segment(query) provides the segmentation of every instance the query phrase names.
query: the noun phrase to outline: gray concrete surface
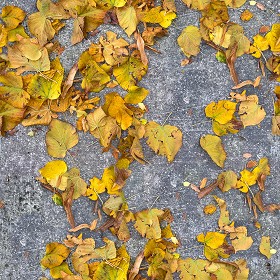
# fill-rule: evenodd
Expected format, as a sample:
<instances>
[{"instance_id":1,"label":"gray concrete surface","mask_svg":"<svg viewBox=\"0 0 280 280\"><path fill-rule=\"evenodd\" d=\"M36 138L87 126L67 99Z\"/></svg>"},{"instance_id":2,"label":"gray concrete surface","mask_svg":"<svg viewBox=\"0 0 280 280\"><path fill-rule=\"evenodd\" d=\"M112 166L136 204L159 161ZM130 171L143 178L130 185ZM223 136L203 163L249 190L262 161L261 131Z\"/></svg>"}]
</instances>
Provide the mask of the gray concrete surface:
<instances>
[{"instance_id":1,"label":"gray concrete surface","mask_svg":"<svg viewBox=\"0 0 280 280\"><path fill-rule=\"evenodd\" d=\"M178 17L169 29L169 36L159 40L155 47L160 50L162 54L148 53L150 62L147 76L140 83L151 92L146 100L149 110L147 118L162 123L172 111L168 122L179 127L184 135L183 146L172 164L168 164L165 158L157 156L146 147L145 154L150 164L143 166L134 162L131 168L133 172L127 183L125 193L132 209L137 210L152 206L162 208L170 208L174 216L173 228L182 244L180 251L183 257L203 257L202 248L193 248L199 244L195 240L196 235L202 232L217 229L218 212L207 218L203 213L203 206L214 200L209 196L199 201L192 190L183 187L182 182L186 180L193 183L198 184L202 178L215 179L220 170L199 147L199 139L202 134L211 132L211 124L204 115L204 108L209 102L227 98L233 84L226 65L216 62L215 52L204 44L200 53L189 66L182 68L179 64L184 57L176 43L176 39L184 27L191 24L198 25L198 13L187 9L181 2L177 1ZM0 139L0 199L4 201L5 207L0 210L0 280L38 279L49 274L41 270L39 260L43 256L46 243L53 241L62 241L66 235L69 228L63 209L52 203L50 193L42 189L34 178L39 175L37 170L51 159L47 154L44 140L46 127L26 128L18 126L16 135ZM244 168L246 160L241 156L245 153L251 153L255 159L268 156L271 166L271 176L268 177L264 200L268 203L280 202L279 182L280 150L280 139L271 135L271 118L273 111L273 83L265 78L258 89L249 88L249 93L256 93L268 114L260 126L249 127L235 135L228 135L222 138L228 155L224 169L239 171ZM279 233L280 229L279 212L274 214L263 213L259 219L263 229L257 232L252 222L253 214L248 212L242 195L237 191L230 191L224 195L216 189L215 194L226 200L233 220L239 225L247 226L249 234L254 238L254 244L250 250L236 253L231 259L246 258L251 269L249 280L266 279L280 279L280 246ZM93 176L101 176L103 168L114 162L110 154L102 154L99 145L91 135L80 133L80 143L73 150L75 158L66 158L68 165L80 167L83 179L89 180ZM280 5L278 0L263 2L269 10L261 11L246 4L240 9L230 11L233 21L239 22L240 12L249 7L255 16L249 23L242 23L248 36L254 35L262 24L268 25L277 21ZM63 65L69 70L80 54L92 42L88 39L76 46L70 46L69 34L71 29L68 25L57 37L67 47L62 56ZM256 60L250 56L245 55L237 61L237 71L241 80L253 79L260 74ZM92 210L93 203L87 199L81 199L74 204L74 212L77 224L91 221L94 217ZM269 261L257 251L261 235L271 235L273 247L279 251ZM17 5L31 13L36 6L33 0L1 0L0 8L6 5ZM145 243L134 230L133 237L128 243L129 252L135 257ZM100 35L111 29L124 37L124 32L119 28L107 25L100 28ZM30 137L26 134L33 129L37 130L34 137ZM94 237L100 242L102 236L95 233ZM72 120L67 113L60 118ZM187 114L191 109L193 114Z\"/></svg>"}]
</instances>

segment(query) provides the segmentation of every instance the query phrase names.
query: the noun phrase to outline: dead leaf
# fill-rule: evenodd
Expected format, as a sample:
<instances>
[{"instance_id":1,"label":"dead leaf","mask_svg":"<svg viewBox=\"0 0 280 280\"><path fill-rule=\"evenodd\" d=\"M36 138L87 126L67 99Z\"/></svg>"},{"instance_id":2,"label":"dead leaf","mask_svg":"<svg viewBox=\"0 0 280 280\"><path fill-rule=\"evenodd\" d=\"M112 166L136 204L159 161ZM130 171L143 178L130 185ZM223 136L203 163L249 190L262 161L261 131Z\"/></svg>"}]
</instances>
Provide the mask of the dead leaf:
<instances>
[{"instance_id":1,"label":"dead leaf","mask_svg":"<svg viewBox=\"0 0 280 280\"><path fill-rule=\"evenodd\" d=\"M66 152L77 144L79 138L75 128L71 125L65 122L63 122L59 120L53 119L50 124L49 126L49 130L46 135L46 138L47 150L50 156L61 158L63 158L66 156Z\"/></svg>"},{"instance_id":2,"label":"dead leaf","mask_svg":"<svg viewBox=\"0 0 280 280\"><path fill-rule=\"evenodd\" d=\"M148 137L147 143L154 152L160 155L165 155L169 162L173 161L176 155L180 149L182 145L182 133L176 126L166 125L162 126L152 121L145 126L146 131L145 133L145 137Z\"/></svg>"},{"instance_id":3,"label":"dead leaf","mask_svg":"<svg viewBox=\"0 0 280 280\"><path fill-rule=\"evenodd\" d=\"M224 150L221 139L217 136L207 134L209 135L205 135L200 138L200 144L202 148L206 151L211 158L219 167L223 168L224 166L224 162L226 158L226 153Z\"/></svg>"}]
</instances>

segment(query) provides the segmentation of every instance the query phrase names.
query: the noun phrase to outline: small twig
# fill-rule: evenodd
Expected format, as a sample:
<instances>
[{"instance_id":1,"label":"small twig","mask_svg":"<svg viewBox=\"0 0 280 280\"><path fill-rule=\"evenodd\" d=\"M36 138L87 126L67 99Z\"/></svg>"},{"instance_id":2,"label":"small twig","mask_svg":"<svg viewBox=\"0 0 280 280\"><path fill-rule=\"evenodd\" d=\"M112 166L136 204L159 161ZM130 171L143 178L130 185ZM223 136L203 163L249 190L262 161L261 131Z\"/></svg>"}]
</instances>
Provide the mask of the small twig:
<instances>
[{"instance_id":1,"label":"small twig","mask_svg":"<svg viewBox=\"0 0 280 280\"><path fill-rule=\"evenodd\" d=\"M156 53L160 54L162 53L158 50L150 46L146 45L145 44L145 48L146 48L155 52Z\"/></svg>"},{"instance_id":2,"label":"small twig","mask_svg":"<svg viewBox=\"0 0 280 280\"><path fill-rule=\"evenodd\" d=\"M163 126L164 126L166 122L172 114L174 112L170 112L169 114L164 121L162 125Z\"/></svg>"}]
</instances>

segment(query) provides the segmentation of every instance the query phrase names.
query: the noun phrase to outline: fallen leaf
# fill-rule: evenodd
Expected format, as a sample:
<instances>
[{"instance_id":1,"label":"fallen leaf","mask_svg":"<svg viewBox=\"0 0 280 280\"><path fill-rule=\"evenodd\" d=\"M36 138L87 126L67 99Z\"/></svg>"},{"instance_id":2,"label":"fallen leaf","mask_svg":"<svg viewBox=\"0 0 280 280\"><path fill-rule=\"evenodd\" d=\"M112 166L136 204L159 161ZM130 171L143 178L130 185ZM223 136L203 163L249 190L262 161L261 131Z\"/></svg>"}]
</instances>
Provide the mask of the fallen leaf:
<instances>
[{"instance_id":1,"label":"fallen leaf","mask_svg":"<svg viewBox=\"0 0 280 280\"><path fill-rule=\"evenodd\" d=\"M39 169L39 173L43 176L50 185L55 188L59 188L60 183L61 179L61 175L65 173L67 170L67 166L65 162L61 160L55 160L47 163L43 168Z\"/></svg>"},{"instance_id":2,"label":"fallen leaf","mask_svg":"<svg viewBox=\"0 0 280 280\"><path fill-rule=\"evenodd\" d=\"M12 106L18 108L24 108L27 104L30 98L30 96L23 87L24 87L22 77L17 75L13 72L8 72L4 75L0 75L0 82L2 85L0 88L0 100L2 100L6 102Z\"/></svg>"},{"instance_id":3,"label":"fallen leaf","mask_svg":"<svg viewBox=\"0 0 280 280\"><path fill-rule=\"evenodd\" d=\"M211 158L219 167L223 168L224 166L224 162L226 158L226 153L223 147L221 139L217 136L211 135L207 134L209 135L205 135L200 138L200 144L202 148L206 151Z\"/></svg>"},{"instance_id":4,"label":"fallen leaf","mask_svg":"<svg viewBox=\"0 0 280 280\"><path fill-rule=\"evenodd\" d=\"M128 57L126 62L119 66L115 67L114 66L113 72L114 76L115 76L117 81L122 88L126 90L131 90L131 88L135 87L138 81L140 81L147 71L147 65L144 65L141 60L139 56L139 52L135 50L129 58Z\"/></svg>"},{"instance_id":5,"label":"fallen leaf","mask_svg":"<svg viewBox=\"0 0 280 280\"><path fill-rule=\"evenodd\" d=\"M46 138L47 150L50 156L61 158L65 157L68 150L75 146L78 142L79 138L75 128L71 125L69 123L63 122L59 120L53 119L50 124L49 126L49 130L46 135Z\"/></svg>"},{"instance_id":6,"label":"fallen leaf","mask_svg":"<svg viewBox=\"0 0 280 280\"><path fill-rule=\"evenodd\" d=\"M207 205L206 205L203 210L205 214L210 215L211 215L216 212L217 209L215 205L211 204Z\"/></svg>"},{"instance_id":7,"label":"fallen leaf","mask_svg":"<svg viewBox=\"0 0 280 280\"><path fill-rule=\"evenodd\" d=\"M234 8L238 8L245 4L246 0L225 0L226 5L228 5L230 7Z\"/></svg>"},{"instance_id":8,"label":"fallen leaf","mask_svg":"<svg viewBox=\"0 0 280 280\"><path fill-rule=\"evenodd\" d=\"M247 21L251 20L254 15L253 14L250 10L247 9L242 12L240 17L242 21Z\"/></svg>"},{"instance_id":9,"label":"fallen leaf","mask_svg":"<svg viewBox=\"0 0 280 280\"><path fill-rule=\"evenodd\" d=\"M244 127L254 125L258 125L265 118L266 114L265 110L262 106L258 104L258 97L255 95L249 95L246 100L240 102L239 111L240 118L244 126Z\"/></svg>"},{"instance_id":10,"label":"fallen leaf","mask_svg":"<svg viewBox=\"0 0 280 280\"><path fill-rule=\"evenodd\" d=\"M135 213L135 217L136 221L134 225L135 228L141 235L143 238L144 236L148 239L160 239L161 237L161 230L159 221L159 217L163 215L164 211L163 210L155 209L146 209L148 210L143 210Z\"/></svg>"},{"instance_id":11,"label":"fallen leaf","mask_svg":"<svg viewBox=\"0 0 280 280\"><path fill-rule=\"evenodd\" d=\"M86 118L90 133L99 140L101 145L105 147L108 147L113 139L116 137L120 138L121 129L120 128L117 124L115 119L111 116L107 116L101 107L100 107L88 114Z\"/></svg>"},{"instance_id":12,"label":"fallen leaf","mask_svg":"<svg viewBox=\"0 0 280 280\"><path fill-rule=\"evenodd\" d=\"M125 102L121 96L118 93L114 92L110 92L112 93L108 93L105 97L106 99L105 103L102 108L105 113L115 119L120 125L122 130L126 130L127 129L131 126L133 119L132 114L133 116L133 112L126 106Z\"/></svg>"},{"instance_id":13,"label":"fallen leaf","mask_svg":"<svg viewBox=\"0 0 280 280\"><path fill-rule=\"evenodd\" d=\"M50 71L37 74L32 78L28 86L27 90L30 95L35 98L39 97L43 99L52 99L50 100L57 99L61 94L61 86L63 78L64 72L64 70L60 62L59 58L57 58L51 62L51 69Z\"/></svg>"},{"instance_id":14,"label":"fallen leaf","mask_svg":"<svg viewBox=\"0 0 280 280\"><path fill-rule=\"evenodd\" d=\"M267 257L269 259L271 258L273 254L271 252L270 237L268 236L262 236L261 241L259 247L259 249L260 253Z\"/></svg>"},{"instance_id":15,"label":"fallen leaf","mask_svg":"<svg viewBox=\"0 0 280 280\"><path fill-rule=\"evenodd\" d=\"M136 12L134 7L132 6L126 6L128 7L124 7L117 9L116 14L120 25L129 37L135 31L138 23L138 20Z\"/></svg>"},{"instance_id":16,"label":"fallen leaf","mask_svg":"<svg viewBox=\"0 0 280 280\"><path fill-rule=\"evenodd\" d=\"M64 245L60 243L54 242L46 245L46 250L45 255L42 259L41 261L41 265L46 268L53 268L62 264L63 262L68 256L70 252L70 250Z\"/></svg>"},{"instance_id":17,"label":"fallen leaf","mask_svg":"<svg viewBox=\"0 0 280 280\"><path fill-rule=\"evenodd\" d=\"M232 119L235 112L237 103L225 100L219 100L218 103L212 102L206 106L205 111L206 116L213 119L221 124L225 124L229 122Z\"/></svg>"},{"instance_id":18,"label":"fallen leaf","mask_svg":"<svg viewBox=\"0 0 280 280\"><path fill-rule=\"evenodd\" d=\"M25 13L23 10L16 6L6 6L2 8L1 18L4 22L7 30L11 30L17 28L19 24L23 21L25 17Z\"/></svg>"},{"instance_id":19,"label":"fallen leaf","mask_svg":"<svg viewBox=\"0 0 280 280\"><path fill-rule=\"evenodd\" d=\"M194 56L196 56L200 51L201 35L199 29L195 26L189 26L185 28L180 35L177 40L178 44L183 52L187 57Z\"/></svg>"},{"instance_id":20,"label":"fallen leaf","mask_svg":"<svg viewBox=\"0 0 280 280\"><path fill-rule=\"evenodd\" d=\"M151 149L157 154L166 156L169 162L173 161L176 155L180 149L182 145L182 133L176 126L166 125L162 126L152 121L145 125L146 132L145 133L145 137L148 137L147 142Z\"/></svg>"}]
</instances>

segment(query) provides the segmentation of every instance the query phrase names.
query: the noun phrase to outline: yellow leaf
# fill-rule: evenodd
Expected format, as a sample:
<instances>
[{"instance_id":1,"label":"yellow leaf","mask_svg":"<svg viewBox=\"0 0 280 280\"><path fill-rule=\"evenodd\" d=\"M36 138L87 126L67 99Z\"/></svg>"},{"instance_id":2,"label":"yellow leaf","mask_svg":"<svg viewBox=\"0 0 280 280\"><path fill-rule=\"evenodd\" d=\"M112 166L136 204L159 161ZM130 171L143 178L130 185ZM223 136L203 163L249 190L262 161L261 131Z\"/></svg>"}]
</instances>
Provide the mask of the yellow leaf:
<instances>
[{"instance_id":1,"label":"yellow leaf","mask_svg":"<svg viewBox=\"0 0 280 280\"><path fill-rule=\"evenodd\" d=\"M101 262L99 266L97 268L94 274L93 279L98 280L127 280L127 275L130 262L130 257L126 250L124 245L117 250L117 258L109 261L105 261Z\"/></svg>"},{"instance_id":2,"label":"yellow leaf","mask_svg":"<svg viewBox=\"0 0 280 280\"><path fill-rule=\"evenodd\" d=\"M186 259L179 259L178 262L178 270L180 273L180 279L183 280L207 280L211 279L209 273L205 271L205 268L207 264L208 266L210 262L206 260L200 259L195 260L195 259L188 258Z\"/></svg>"},{"instance_id":3,"label":"yellow leaf","mask_svg":"<svg viewBox=\"0 0 280 280\"><path fill-rule=\"evenodd\" d=\"M249 10L247 9L242 12L240 17L242 21L248 21L254 16L252 12Z\"/></svg>"},{"instance_id":4,"label":"yellow leaf","mask_svg":"<svg viewBox=\"0 0 280 280\"><path fill-rule=\"evenodd\" d=\"M122 130L126 130L127 128L131 126L133 120L132 115L133 117L133 112L129 109L126 107L125 102L122 98L118 93L112 92L113 93L109 93L105 96L106 100L105 103L102 108L106 114L116 119L117 123L119 123L121 127Z\"/></svg>"},{"instance_id":5,"label":"yellow leaf","mask_svg":"<svg viewBox=\"0 0 280 280\"><path fill-rule=\"evenodd\" d=\"M8 37L8 32L5 28L4 25L0 24L0 54L2 51L2 47L6 46L8 38L7 35Z\"/></svg>"},{"instance_id":6,"label":"yellow leaf","mask_svg":"<svg viewBox=\"0 0 280 280\"><path fill-rule=\"evenodd\" d=\"M197 237L197 241L205 243L208 246L213 249L216 249L222 246L225 241L226 235L218 232L207 232L203 239L201 235L201 234Z\"/></svg>"},{"instance_id":7,"label":"yellow leaf","mask_svg":"<svg viewBox=\"0 0 280 280\"><path fill-rule=\"evenodd\" d=\"M10 42L14 42L19 41L19 39L20 37L27 38L29 37L26 33L23 26L22 27L21 25L16 28L11 30L9 30L8 35L8 41Z\"/></svg>"},{"instance_id":8,"label":"yellow leaf","mask_svg":"<svg viewBox=\"0 0 280 280\"><path fill-rule=\"evenodd\" d=\"M117 81L123 89L130 91L131 90L135 89L135 87L138 81L140 81L147 71L147 65L144 65L141 60L139 56L139 52L136 51L132 53L132 54L127 60L126 62L119 66L114 67L113 71L113 75L115 76Z\"/></svg>"},{"instance_id":9,"label":"yellow leaf","mask_svg":"<svg viewBox=\"0 0 280 280\"><path fill-rule=\"evenodd\" d=\"M243 128L243 126L242 122L238 120L233 116L233 117L228 123L224 124L220 124L219 122L215 121L213 121L212 126L213 132L218 136L222 136L228 134L226 133L231 133L233 134L238 133L241 128Z\"/></svg>"},{"instance_id":10,"label":"yellow leaf","mask_svg":"<svg viewBox=\"0 0 280 280\"><path fill-rule=\"evenodd\" d=\"M226 33L227 27L216 26L213 31L213 32L209 34L210 37L213 42L217 45L221 46L225 48L228 48L230 44L231 36L227 31Z\"/></svg>"},{"instance_id":11,"label":"yellow leaf","mask_svg":"<svg viewBox=\"0 0 280 280\"><path fill-rule=\"evenodd\" d=\"M98 92L103 89L110 80L110 76L95 62L93 58L89 53L90 52L86 51L80 57L78 63L79 70L80 70L83 76L82 85L81 83L82 88L86 90L86 92L92 91L97 92Z\"/></svg>"},{"instance_id":12,"label":"yellow leaf","mask_svg":"<svg viewBox=\"0 0 280 280\"><path fill-rule=\"evenodd\" d=\"M226 153L223 147L220 137L207 134L209 135L205 135L200 138L200 144L202 148L206 151L211 158L219 167L223 168L225 159L226 159Z\"/></svg>"},{"instance_id":13,"label":"yellow leaf","mask_svg":"<svg viewBox=\"0 0 280 280\"><path fill-rule=\"evenodd\" d=\"M225 100L219 100L218 103L212 102L206 106L205 111L206 116L213 119L221 124L225 124L229 122L232 119L235 112L237 103Z\"/></svg>"},{"instance_id":14,"label":"yellow leaf","mask_svg":"<svg viewBox=\"0 0 280 280\"><path fill-rule=\"evenodd\" d=\"M72 273L70 269L69 268L68 264L65 262L64 262L60 265L50 269L50 273L51 277L54 277L52 278L57 279L62 278L62 276L61 272L64 272L68 274L69 275L73 274Z\"/></svg>"},{"instance_id":15,"label":"yellow leaf","mask_svg":"<svg viewBox=\"0 0 280 280\"><path fill-rule=\"evenodd\" d=\"M202 10L212 1L210 0L183 0L184 3L190 8L195 9Z\"/></svg>"},{"instance_id":16,"label":"yellow leaf","mask_svg":"<svg viewBox=\"0 0 280 280\"><path fill-rule=\"evenodd\" d=\"M100 140L100 144L105 147L108 147L113 139L117 136L119 138L120 138L121 130L119 126L117 124L115 119L110 116L107 116L101 107L100 107L88 114L86 118L90 133L95 137Z\"/></svg>"},{"instance_id":17,"label":"yellow leaf","mask_svg":"<svg viewBox=\"0 0 280 280\"><path fill-rule=\"evenodd\" d=\"M25 109L17 108L14 107L4 101L0 100L0 125L1 135L4 135L4 133L12 129L18 124L20 123L23 118Z\"/></svg>"},{"instance_id":18,"label":"yellow leaf","mask_svg":"<svg viewBox=\"0 0 280 280\"><path fill-rule=\"evenodd\" d=\"M25 106L28 102L30 98L29 94L23 89L23 81L22 77L17 75L13 72L8 72L4 75L0 75L0 83L2 83L2 85L0 88L0 99L17 108L24 108Z\"/></svg>"},{"instance_id":19,"label":"yellow leaf","mask_svg":"<svg viewBox=\"0 0 280 280\"><path fill-rule=\"evenodd\" d=\"M250 41L244 34L244 32L243 27L237 24L232 24L228 29L227 33L230 35L231 35L231 41L228 49L226 52L226 56L229 57L232 51L232 47L233 49L236 45L236 57L242 56L244 54L249 53L250 47Z\"/></svg>"},{"instance_id":20,"label":"yellow leaf","mask_svg":"<svg viewBox=\"0 0 280 280\"><path fill-rule=\"evenodd\" d=\"M276 23L272 25L271 31L267 33L265 37L268 41L272 52L280 52L280 23Z\"/></svg>"},{"instance_id":21,"label":"yellow leaf","mask_svg":"<svg viewBox=\"0 0 280 280\"><path fill-rule=\"evenodd\" d=\"M45 268L53 268L58 266L62 264L63 262L68 256L70 252L70 251L65 245L55 242L54 242L46 245L46 250L45 255L42 259L41 261L41 265Z\"/></svg>"},{"instance_id":22,"label":"yellow leaf","mask_svg":"<svg viewBox=\"0 0 280 280\"><path fill-rule=\"evenodd\" d=\"M233 232L230 233L230 236L231 242L235 250L235 252L243 250L247 250L251 247L253 243L253 239L252 238L247 236L247 228L245 227L236 227Z\"/></svg>"},{"instance_id":23,"label":"yellow leaf","mask_svg":"<svg viewBox=\"0 0 280 280\"><path fill-rule=\"evenodd\" d=\"M229 211L227 210L227 206L224 200L223 200L216 196L214 196L214 198L218 204L220 208L220 216L218 222L219 227L222 231L226 226L230 226Z\"/></svg>"},{"instance_id":24,"label":"yellow leaf","mask_svg":"<svg viewBox=\"0 0 280 280\"><path fill-rule=\"evenodd\" d=\"M57 58L51 62L51 69L50 71L37 74L32 78L28 86L27 90L30 95L35 98L40 97L43 99L52 99L50 100L57 99L61 94L61 86L63 78L64 72L64 70L60 62L59 58Z\"/></svg>"},{"instance_id":25,"label":"yellow leaf","mask_svg":"<svg viewBox=\"0 0 280 280\"><path fill-rule=\"evenodd\" d=\"M38 38L39 43L42 47L44 45L53 38L56 32L54 28L50 19L60 19L68 17L63 8L59 5L53 3L49 0L37 0L37 7L39 12L31 14L28 18L28 24L29 30L31 34Z\"/></svg>"},{"instance_id":26,"label":"yellow leaf","mask_svg":"<svg viewBox=\"0 0 280 280\"><path fill-rule=\"evenodd\" d=\"M180 149L182 145L182 133L176 126L166 125L162 126L155 122L151 121L146 124L145 129L146 127L145 137L148 137L147 143L153 151L157 154L166 156L169 162L173 161L176 155Z\"/></svg>"},{"instance_id":27,"label":"yellow leaf","mask_svg":"<svg viewBox=\"0 0 280 280\"><path fill-rule=\"evenodd\" d=\"M180 35L177 40L178 44L179 45L181 49L187 57L190 57L191 55L196 56L200 51L201 35L199 29L195 26L189 26L185 28Z\"/></svg>"},{"instance_id":28,"label":"yellow leaf","mask_svg":"<svg viewBox=\"0 0 280 280\"><path fill-rule=\"evenodd\" d=\"M159 13L163 16L163 20L160 22L159 23L162 27L166 28L170 26L172 22L172 20L176 18L176 13L174 12L170 12L162 11Z\"/></svg>"},{"instance_id":29,"label":"yellow leaf","mask_svg":"<svg viewBox=\"0 0 280 280\"><path fill-rule=\"evenodd\" d=\"M217 209L215 205L211 204L207 205L206 205L203 210L205 214L210 215L211 215L216 212Z\"/></svg>"},{"instance_id":30,"label":"yellow leaf","mask_svg":"<svg viewBox=\"0 0 280 280\"><path fill-rule=\"evenodd\" d=\"M218 26L227 23L229 20L229 16L227 7L224 1L214 1L212 0L202 11L202 18L200 19L201 25L201 30L205 29L206 27L206 31L207 33L207 29L213 30L215 26Z\"/></svg>"},{"instance_id":31,"label":"yellow leaf","mask_svg":"<svg viewBox=\"0 0 280 280\"><path fill-rule=\"evenodd\" d=\"M94 177L90 180L90 184L91 183L86 192L86 196L90 198L92 200L97 200L99 194L105 192L105 185L101 180L96 177Z\"/></svg>"},{"instance_id":32,"label":"yellow leaf","mask_svg":"<svg viewBox=\"0 0 280 280\"><path fill-rule=\"evenodd\" d=\"M105 60L107 64L114 66L115 65L119 65L125 62L128 55L128 50L126 47L130 44L122 38L117 38L117 34L113 32L109 31L106 33L107 37L106 39L102 37L100 39L100 43L103 48L103 55ZM92 49L94 48L90 48L89 51Z\"/></svg>"},{"instance_id":33,"label":"yellow leaf","mask_svg":"<svg viewBox=\"0 0 280 280\"><path fill-rule=\"evenodd\" d=\"M57 188L61 179L61 175L65 173L67 170L67 166L65 162L61 160L55 160L47 163L43 168L39 169L40 174L44 177L49 184L54 187Z\"/></svg>"},{"instance_id":34,"label":"yellow leaf","mask_svg":"<svg viewBox=\"0 0 280 280\"><path fill-rule=\"evenodd\" d=\"M135 229L140 233L143 238L144 236L148 239L160 239L161 237L161 230L160 226L159 217L163 215L164 211L163 210L155 209L146 209L148 210L143 210L139 212L135 213L135 217L136 221L134 225Z\"/></svg>"},{"instance_id":35,"label":"yellow leaf","mask_svg":"<svg viewBox=\"0 0 280 280\"><path fill-rule=\"evenodd\" d=\"M25 117L22 122L23 127L24 126L39 125L48 125L51 121L53 118L57 118L58 116L57 114L53 113L50 109L48 104L44 103L43 105L38 108L34 106L28 106L25 112Z\"/></svg>"},{"instance_id":36,"label":"yellow leaf","mask_svg":"<svg viewBox=\"0 0 280 280\"><path fill-rule=\"evenodd\" d=\"M245 4L246 0L225 0L226 5L228 5L230 7L234 8L238 8Z\"/></svg>"},{"instance_id":37,"label":"yellow leaf","mask_svg":"<svg viewBox=\"0 0 280 280\"><path fill-rule=\"evenodd\" d=\"M240 102L239 111L240 118L244 126L244 127L254 125L258 125L265 118L266 114L265 110L262 106L258 104L258 99L257 95L249 95L246 100Z\"/></svg>"},{"instance_id":38,"label":"yellow leaf","mask_svg":"<svg viewBox=\"0 0 280 280\"><path fill-rule=\"evenodd\" d=\"M61 178L61 182L59 186L57 187L61 190L68 190L72 187L74 188L73 199L78 199L80 196L85 195L85 194L87 190L87 184L80 176L80 170L76 168L71 168L68 172L64 173Z\"/></svg>"},{"instance_id":39,"label":"yellow leaf","mask_svg":"<svg viewBox=\"0 0 280 280\"><path fill-rule=\"evenodd\" d=\"M75 128L71 125L69 123L63 122L59 120L53 119L50 124L49 126L49 130L46 135L46 139L47 149L49 155L54 157L63 158L66 156L66 152L77 144L79 138Z\"/></svg>"},{"instance_id":40,"label":"yellow leaf","mask_svg":"<svg viewBox=\"0 0 280 280\"><path fill-rule=\"evenodd\" d=\"M131 87L129 91L124 98L124 100L126 103L135 104L141 103L146 98L149 93L150 92L146 89L141 87L134 86L132 87Z\"/></svg>"},{"instance_id":41,"label":"yellow leaf","mask_svg":"<svg viewBox=\"0 0 280 280\"><path fill-rule=\"evenodd\" d=\"M128 7L123 7L116 10L116 14L120 25L129 37L135 31L138 23L138 21L135 9L133 6L126 6Z\"/></svg>"},{"instance_id":42,"label":"yellow leaf","mask_svg":"<svg viewBox=\"0 0 280 280\"><path fill-rule=\"evenodd\" d=\"M253 43L250 47L250 52L254 57L259 58L261 57L261 52L267 50L269 47L269 40L268 42L267 38L263 37L259 34L257 34L257 35L253 37L254 42Z\"/></svg>"},{"instance_id":43,"label":"yellow leaf","mask_svg":"<svg viewBox=\"0 0 280 280\"><path fill-rule=\"evenodd\" d=\"M222 172L218 177L219 187L223 192L226 192L233 188L235 188L237 183L237 177L236 173L231 170L227 170L229 171Z\"/></svg>"},{"instance_id":44,"label":"yellow leaf","mask_svg":"<svg viewBox=\"0 0 280 280\"><path fill-rule=\"evenodd\" d=\"M21 37L13 46L8 46L8 58L10 63L9 68L18 68L17 72L20 74L25 71L46 71L50 70L50 62L48 52L46 48L40 46L35 38L25 38Z\"/></svg>"},{"instance_id":45,"label":"yellow leaf","mask_svg":"<svg viewBox=\"0 0 280 280\"><path fill-rule=\"evenodd\" d=\"M2 12L1 17L4 22L6 26L7 30L15 29L24 19L25 17L25 13L23 10L16 6L6 6L2 8Z\"/></svg>"}]
</instances>

